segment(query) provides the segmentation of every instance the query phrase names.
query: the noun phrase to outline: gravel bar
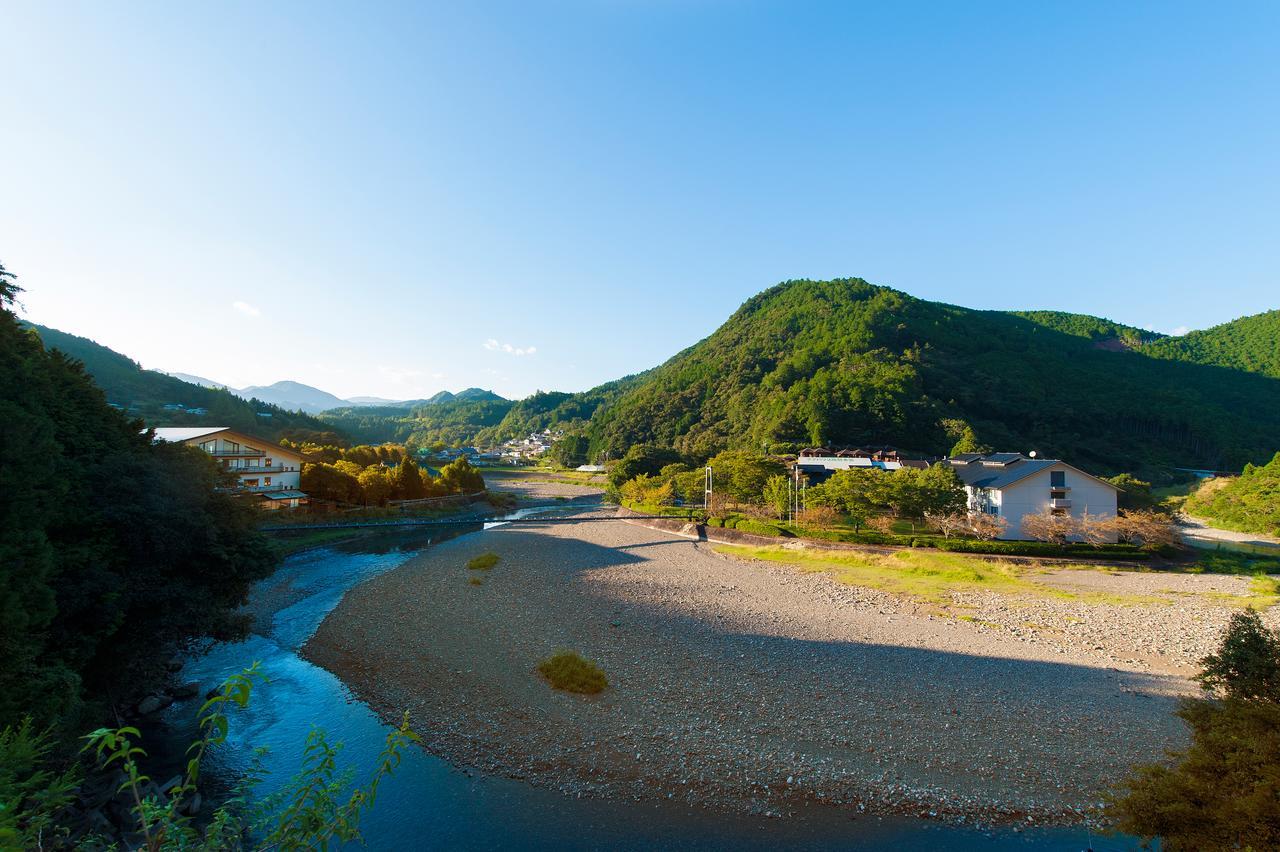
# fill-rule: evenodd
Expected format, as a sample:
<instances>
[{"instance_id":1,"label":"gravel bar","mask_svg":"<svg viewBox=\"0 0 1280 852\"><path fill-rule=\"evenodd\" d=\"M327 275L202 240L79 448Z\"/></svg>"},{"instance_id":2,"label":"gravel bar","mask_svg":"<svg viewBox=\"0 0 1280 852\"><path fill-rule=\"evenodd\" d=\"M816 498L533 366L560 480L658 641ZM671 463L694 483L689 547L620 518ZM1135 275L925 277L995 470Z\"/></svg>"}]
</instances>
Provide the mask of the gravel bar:
<instances>
[{"instance_id":1,"label":"gravel bar","mask_svg":"<svg viewBox=\"0 0 1280 852\"><path fill-rule=\"evenodd\" d=\"M703 544L633 524L596 522L507 526L443 543L350 591L303 649L304 656L336 674L388 721L407 710L427 749L458 765L558 789L569 795L677 802L782 817L816 802L849 807L853 813L901 813L976 824L1083 822L1133 762L1154 761L1185 742L1185 730L1172 714L1178 697L1196 691L1184 675L1212 643L1232 609L1197 596L1201 589L1239 592L1238 578L1179 576L1171 581L1184 596L1173 603L1126 606L970 594L955 602L971 619L950 617L906 599L777 564L726 557ZM535 672L538 661L563 648L596 660L611 686L594 698L553 691ZM1050 572L1062 584L1127 594L1170 580L1163 576L1089 570ZM502 558L490 572L468 571L467 560L490 550Z\"/></svg>"}]
</instances>

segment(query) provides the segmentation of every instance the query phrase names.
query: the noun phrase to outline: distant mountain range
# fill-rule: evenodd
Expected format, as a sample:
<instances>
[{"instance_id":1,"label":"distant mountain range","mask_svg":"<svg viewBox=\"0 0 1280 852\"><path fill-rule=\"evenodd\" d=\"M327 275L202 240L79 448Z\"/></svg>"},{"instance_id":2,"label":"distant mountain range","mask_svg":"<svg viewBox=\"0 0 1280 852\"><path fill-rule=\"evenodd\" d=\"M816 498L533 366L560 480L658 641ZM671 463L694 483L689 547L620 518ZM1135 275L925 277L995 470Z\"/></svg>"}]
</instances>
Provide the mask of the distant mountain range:
<instances>
[{"instance_id":1,"label":"distant mountain range","mask_svg":"<svg viewBox=\"0 0 1280 852\"><path fill-rule=\"evenodd\" d=\"M408 411L421 406L457 400L503 399L492 392L477 388L469 388L454 394L448 391L441 391L431 397L423 399L399 400L370 396L358 396L344 399L315 387L295 381L285 380L268 385L237 388L201 376L178 372L170 372L165 374L204 388L225 389L244 399L256 399L288 410L301 411L312 414L340 409L361 408L386 408Z\"/></svg>"}]
</instances>

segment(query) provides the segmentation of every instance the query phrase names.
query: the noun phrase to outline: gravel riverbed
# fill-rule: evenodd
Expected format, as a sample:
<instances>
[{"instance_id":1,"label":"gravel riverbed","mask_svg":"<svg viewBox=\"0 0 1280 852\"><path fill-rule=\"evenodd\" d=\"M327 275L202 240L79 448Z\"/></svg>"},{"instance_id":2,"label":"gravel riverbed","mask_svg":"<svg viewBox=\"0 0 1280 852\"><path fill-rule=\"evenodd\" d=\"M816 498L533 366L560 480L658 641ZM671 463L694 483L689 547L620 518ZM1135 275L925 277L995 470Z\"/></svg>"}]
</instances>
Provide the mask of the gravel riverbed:
<instances>
[{"instance_id":1,"label":"gravel riverbed","mask_svg":"<svg viewBox=\"0 0 1280 852\"><path fill-rule=\"evenodd\" d=\"M974 593L955 596L960 619L880 591L847 585L782 564L735 559L674 535L625 522L510 525L436 545L423 555L350 591L303 649L304 656L333 672L388 720L408 711L427 748L459 765L556 788L570 795L673 800L695 805L785 816L808 802L836 803L858 813L902 813L975 823L1079 822L1133 762L1158 760L1186 738L1173 712L1178 696L1196 691L1186 678L1233 610L1210 593L1237 594L1248 586L1242 578L1065 570L1045 573L1045 582L1154 598L1150 603L1123 605ZM555 692L535 673L537 661L567 647L600 663L611 687L594 698ZM490 572L468 571L469 558L491 550L502 559Z\"/></svg>"}]
</instances>

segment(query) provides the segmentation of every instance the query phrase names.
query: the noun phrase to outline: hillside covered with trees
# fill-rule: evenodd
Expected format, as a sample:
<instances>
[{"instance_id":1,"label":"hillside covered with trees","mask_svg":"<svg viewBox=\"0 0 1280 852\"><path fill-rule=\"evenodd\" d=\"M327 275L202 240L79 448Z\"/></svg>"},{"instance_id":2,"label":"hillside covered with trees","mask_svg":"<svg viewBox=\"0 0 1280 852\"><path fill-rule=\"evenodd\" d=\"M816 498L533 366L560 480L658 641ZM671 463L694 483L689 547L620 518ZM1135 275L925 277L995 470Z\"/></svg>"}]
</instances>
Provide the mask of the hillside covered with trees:
<instances>
[{"instance_id":1,"label":"hillside covered with trees","mask_svg":"<svg viewBox=\"0 0 1280 852\"><path fill-rule=\"evenodd\" d=\"M36 332L46 348L58 350L83 364L85 371L105 395L106 400L127 410L130 415L144 420L149 426L219 425L274 439L287 435L308 435L314 438L325 432L330 432L329 440L337 439L330 426L307 414L291 411L257 400L245 400L225 389L205 387L156 371L143 369L137 362L89 339L31 323L21 323ZM188 408L206 408L209 414L199 415L163 409L166 404L178 404Z\"/></svg>"},{"instance_id":2,"label":"hillside covered with trees","mask_svg":"<svg viewBox=\"0 0 1280 852\"><path fill-rule=\"evenodd\" d=\"M1036 450L1105 473L1198 465L1231 468L1271 457L1280 433L1280 381L1227 367L1148 357L1131 329L1094 318L1048 312L1021 314L975 310L922 300L857 279L785 282L751 298L713 334L642 377L595 414L587 429L594 455L606 450L618 456L639 442L676 448L689 458L705 458L727 448L789 450L805 444L841 445L884 444L935 454L947 453L963 435L1002 450ZM1099 346L1099 342L1127 336L1138 348Z\"/></svg>"},{"instance_id":3,"label":"hillside covered with trees","mask_svg":"<svg viewBox=\"0 0 1280 852\"><path fill-rule=\"evenodd\" d=\"M1184 505L1185 511L1192 515L1212 520L1216 526L1243 532L1280 536L1280 451L1267 464L1259 466L1247 465L1241 476L1215 479L1202 483L1198 490L1191 494Z\"/></svg>"},{"instance_id":4,"label":"hillside covered with trees","mask_svg":"<svg viewBox=\"0 0 1280 852\"><path fill-rule=\"evenodd\" d=\"M751 298L714 333L654 369L579 393L539 392L515 403L489 394L450 397L414 408L354 408L325 413L323 420L365 442L395 441L417 446L495 443L552 426L588 440L584 458L620 457L638 443L673 448L688 460L702 460L728 448L787 452L805 445L889 444L932 455L977 445L1060 456L1103 474L1140 471L1146 478L1167 479L1175 467L1235 469L1271 458L1280 434L1280 310L1174 338L1092 316L1053 311L983 311L926 301L858 279L788 281Z\"/></svg>"},{"instance_id":5,"label":"hillside covered with trees","mask_svg":"<svg viewBox=\"0 0 1280 852\"><path fill-rule=\"evenodd\" d=\"M154 443L128 416L112 408L79 363L57 350L46 349L37 333L19 323L9 307L18 290L0 266L0 573L0 728L30 716L36 725L76 733L107 720L106 707L127 705L164 667L167 657L186 642L205 636L228 638L240 635L245 625L237 610L252 583L274 568L274 552L256 528L257 512L251 505L215 491L225 476L205 453L178 444Z\"/></svg>"},{"instance_id":6,"label":"hillside covered with trees","mask_svg":"<svg viewBox=\"0 0 1280 852\"><path fill-rule=\"evenodd\" d=\"M1242 318L1204 330L1193 331L1183 336L1165 338L1144 347L1143 352L1154 357L1205 364L1258 373L1280 380L1280 309Z\"/></svg>"}]
</instances>

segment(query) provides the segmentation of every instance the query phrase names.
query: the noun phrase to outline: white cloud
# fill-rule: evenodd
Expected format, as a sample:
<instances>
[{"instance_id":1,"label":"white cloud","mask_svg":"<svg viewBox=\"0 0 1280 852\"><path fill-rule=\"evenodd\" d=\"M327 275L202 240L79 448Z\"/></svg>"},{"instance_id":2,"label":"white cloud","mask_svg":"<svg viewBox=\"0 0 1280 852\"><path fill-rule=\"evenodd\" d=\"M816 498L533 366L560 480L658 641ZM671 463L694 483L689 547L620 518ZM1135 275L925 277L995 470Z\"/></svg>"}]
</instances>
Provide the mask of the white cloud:
<instances>
[{"instance_id":1,"label":"white cloud","mask_svg":"<svg viewBox=\"0 0 1280 852\"><path fill-rule=\"evenodd\" d=\"M1191 329L1187 325L1182 325L1171 330L1170 334L1173 336L1178 337L1186 335Z\"/></svg>"},{"instance_id":2,"label":"white cloud","mask_svg":"<svg viewBox=\"0 0 1280 852\"><path fill-rule=\"evenodd\" d=\"M492 351L498 351L517 356L523 356L536 354L537 348L533 346L521 347L516 347L509 343L502 343L495 339L489 338L482 344L485 349Z\"/></svg>"},{"instance_id":3,"label":"white cloud","mask_svg":"<svg viewBox=\"0 0 1280 852\"><path fill-rule=\"evenodd\" d=\"M243 301L236 301L232 303L233 309L247 316L255 318L262 316L260 310L256 307Z\"/></svg>"}]
</instances>

